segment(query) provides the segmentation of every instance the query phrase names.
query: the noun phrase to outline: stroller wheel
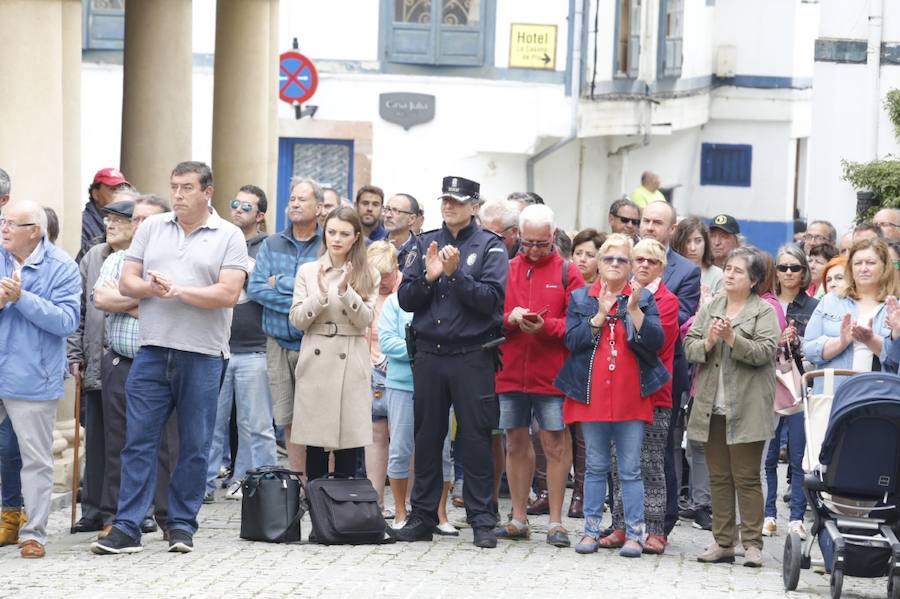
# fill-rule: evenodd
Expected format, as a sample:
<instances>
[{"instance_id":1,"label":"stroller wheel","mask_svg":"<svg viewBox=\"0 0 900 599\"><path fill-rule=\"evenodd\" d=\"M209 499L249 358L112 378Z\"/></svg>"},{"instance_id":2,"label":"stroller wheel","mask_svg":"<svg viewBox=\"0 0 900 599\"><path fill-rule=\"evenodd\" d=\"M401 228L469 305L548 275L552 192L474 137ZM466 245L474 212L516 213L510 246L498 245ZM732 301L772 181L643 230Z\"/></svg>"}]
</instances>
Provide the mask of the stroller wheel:
<instances>
[{"instance_id":1,"label":"stroller wheel","mask_svg":"<svg viewBox=\"0 0 900 599\"><path fill-rule=\"evenodd\" d=\"M791 532L785 541L783 556L783 583L786 591L792 591L796 589L799 581L801 567L802 551L802 541L797 533Z\"/></svg>"},{"instance_id":2,"label":"stroller wheel","mask_svg":"<svg viewBox=\"0 0 900 599\"><path fill-rule=\"evenodd\" d=\"M830 578L830 585L831 595L832 599L839 599L841 594L843 579L843 574L842 570L836 569L832 571Z\"/></svg>"},{"instance_id":3,"label":"stroller wheel","mask_svg":"<svg viewBox=\"0 0 900 599\"><path fill-rule=\"evenodd\" d=\"M889 599L900 599L900 574L895 574L888 578L888 595Z\"/></svg>"}]
</instances>

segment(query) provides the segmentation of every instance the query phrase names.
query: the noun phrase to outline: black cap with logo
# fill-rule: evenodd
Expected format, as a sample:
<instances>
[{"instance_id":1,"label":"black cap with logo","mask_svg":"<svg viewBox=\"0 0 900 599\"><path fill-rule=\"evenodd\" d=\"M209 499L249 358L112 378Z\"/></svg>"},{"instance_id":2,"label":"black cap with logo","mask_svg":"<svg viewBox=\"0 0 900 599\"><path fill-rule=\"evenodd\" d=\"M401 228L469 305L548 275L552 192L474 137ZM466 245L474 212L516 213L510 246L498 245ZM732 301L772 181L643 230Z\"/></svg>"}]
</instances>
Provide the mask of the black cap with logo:
<instances>
[{"instance_id":1,"label":"black cap with logo","mask_svg":"<svg viewBox=\"0 0 900 599\"><path fill-rule=\"evenodd\" d=\"M733 235L737 235L740 234L740 227L737 220L732 216L725 214L719 214L712 219L707 227L711 230L716 228Z\"/></svg>"},{"instance_id":2,"label":"black cap with logo","mask_svg":"<svg viewBox=\"0 0 900 599\"><path fill-rule=\"evenodd\" d=\"M479 183L462 177L450 176L443 178L442 193L438 199L449 198L459 202L466 202L474 200L478 200L479 196L480 187Z\"/></svg>"}]
</instances>

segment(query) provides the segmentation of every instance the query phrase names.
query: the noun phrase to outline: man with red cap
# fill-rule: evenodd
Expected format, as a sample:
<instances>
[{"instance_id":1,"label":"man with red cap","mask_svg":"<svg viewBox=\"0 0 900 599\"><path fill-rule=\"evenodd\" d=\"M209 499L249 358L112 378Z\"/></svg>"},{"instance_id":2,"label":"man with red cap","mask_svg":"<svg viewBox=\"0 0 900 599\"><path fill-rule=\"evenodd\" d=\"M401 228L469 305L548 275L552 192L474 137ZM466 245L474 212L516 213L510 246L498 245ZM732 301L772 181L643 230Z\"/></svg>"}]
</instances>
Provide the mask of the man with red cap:
<instances>
[{"instance_id":1,"label":"man with red cap","mask_svg":"<svg viewBox=\"0 0 900 599\"><path fill-rule=\"evenodd\" d=\"M103 208L113 201L114 192L124 186L132 187L120 170L114 168L103 168L96 173L92 183L88 190L89 200L85 206L82 217L81 247L75 262L80 262L81 257L95 244L104 240L105 232Z\"/></svg>"}]
</instances>

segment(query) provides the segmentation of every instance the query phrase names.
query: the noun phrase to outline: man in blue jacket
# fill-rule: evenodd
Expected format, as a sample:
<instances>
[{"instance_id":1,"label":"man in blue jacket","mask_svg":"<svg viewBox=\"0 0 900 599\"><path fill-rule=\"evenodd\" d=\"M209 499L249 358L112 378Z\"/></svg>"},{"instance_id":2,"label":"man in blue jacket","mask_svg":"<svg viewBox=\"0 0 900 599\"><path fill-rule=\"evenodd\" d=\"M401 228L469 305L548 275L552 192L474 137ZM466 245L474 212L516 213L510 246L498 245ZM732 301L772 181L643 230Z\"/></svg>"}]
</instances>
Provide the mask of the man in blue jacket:
<instances>
[{"instance_id":1,"label":"man in blue jacket","mask_svg":"<svg viewBox=\"0 0 900 599\"><path fill-rule=\"evenodd\" d=\"M8 417L18 438L23 467L21 475L27 522L20 530L21 556L27 558L44 558L53 479L52 435L58 401L63 395L63 382L66 369L66 340L78 327L80 317L81 279L78 267L67 254L50 243L45 237L47 218L42 206L30 201L20 201L5 208L0 221L2 244L0 251L0 373L0 422Z\"/></svg>"},{"instance_id":2,"label":"man in blue jacket","mask_svg":"<svg viewBox=\"0 0 900 599\"><path fill-rule=\"evenodd\" d=\"M267 338L267 367L271 392L274 421L277 426L283 426L285 431L285 444L291 469L305 471L305 447L290 442L294 398L295 374L302 334L289 323L289 314L292 303L296 272L300 265L318 259L322 246L322 233L317 221L325 199L321 187L312 179L296 179L292 181L287 212L288 226L282 231L265 239L258 252L255 265L248 282L247 291L249 298L263 306L262 326Z\"/></svg>"}]
</instances>

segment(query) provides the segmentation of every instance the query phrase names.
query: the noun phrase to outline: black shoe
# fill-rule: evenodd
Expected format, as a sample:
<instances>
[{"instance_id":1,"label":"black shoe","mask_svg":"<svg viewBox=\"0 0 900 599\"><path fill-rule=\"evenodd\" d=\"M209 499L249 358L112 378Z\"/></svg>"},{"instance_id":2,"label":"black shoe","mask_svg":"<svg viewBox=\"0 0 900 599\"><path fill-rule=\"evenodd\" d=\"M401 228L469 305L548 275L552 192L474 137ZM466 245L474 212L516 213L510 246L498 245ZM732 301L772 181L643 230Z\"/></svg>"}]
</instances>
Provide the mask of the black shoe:
<instances>
[{"instance_id":1,"label":"black shoe","mask_svg":"<svg viewBox=\"0 0 900 599\"><path fill-rule=\"evenodd\" d=\"M711 510L710 506L704 506L696 509L694 520L692 526L699 529L711 531L712 527Z\"/></svg>"},{"instance_id":2,"label":"black shoe","mask_svg":"<svg viewBox=\"0 0 900 599\"><path fill-rule=\"evenodd\" d=\"M193 540L190 532L180 529L170 529L169 547L168 551L171 552L188 553L193 551Z\"/></svg>"},{"instance_id":3,"label":"black shoe","mask_svg":"<svg viewBox=\"0 0 900 599\"><path fill-rule=\"evenodd\" d=\"M99 555L136 553L142 551L143 548L139 541L136 541L114 526L110 530L109 534L103 538L98 540L91 545L91 552Z\"/></svg>"},{"instance_id":4,"label":"black shoe","mask_svg":"<svg viewBox=\"0 0 900 599\"><path fill-rule=\"evenodd\" d=\"M395 531L397 541L406 542L433 541L433 526L425 522L420 516L414 514L409 517L405 526Z\"/></svg>"},{"instance_id":5,"label":"black shoe","mask_svg":"<svg viewBox=\"0 0 900 599\"><path fill-rule=\"evenodd\" d=\"M103 527L102 521L89 519L83 516L71 529L71 533L92 532L100 531Z\"/></svg>"},{"instance_id":6,"label":"black shoe","mask_svg":"<svg viewBox=\"0 0 900 599\"><path fill-rule=\"evenodd\" d=\"M474 538L473 543L476 547L483 548L495 548L497 545L497 536L493 529L489 527L475 527L473 530Z\"/></svg>"},{"instance_id":7,"label":"black shoe","mask_svg":"<svg viewBox=\"0 0 900 599\"><path fill-rule=\"evenodd\" d=\"M153 533L158 531L158 525L153 517L146 517L142 522L140 528L142 533Z\"/></svg>"},{"instance_id":8,"label":"black shoe","mask_svg":"<svg viewBox=\"0 0 900 599\"><path fill-rule=\"evenodd\" d=\"M678 514L679 518L683 520L690 521L694 520L699 510L698 508L694 507L689 507L679 510Z\"/></svg>"}]
</instances>

